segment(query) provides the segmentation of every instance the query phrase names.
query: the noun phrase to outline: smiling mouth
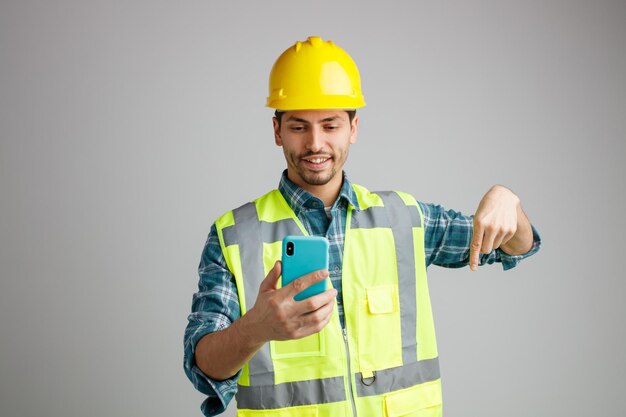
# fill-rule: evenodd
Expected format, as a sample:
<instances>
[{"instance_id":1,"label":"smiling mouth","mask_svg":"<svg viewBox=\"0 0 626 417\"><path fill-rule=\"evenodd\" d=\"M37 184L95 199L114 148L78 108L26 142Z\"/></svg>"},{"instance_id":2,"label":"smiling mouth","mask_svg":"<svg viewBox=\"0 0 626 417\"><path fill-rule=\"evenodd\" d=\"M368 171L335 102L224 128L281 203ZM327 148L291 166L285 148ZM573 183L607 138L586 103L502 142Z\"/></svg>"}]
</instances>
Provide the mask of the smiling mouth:
<instances>
[{"instance_id":1,"label":"smiling mouth","mask_svg":"<svg viewBox=\"0 0 626 417\"><path fill-rule=\"evenodd\" d=\"M327 161L331 159L330 157L309 157L305 158L301 158L305 161L314 164L322 164Z\"/></svg>"},{"instance_id":2,"label":"smiling mouth","mask_svg":"<svg viewBox=\"0 0 626 417\"><path fill-rule=\"evenodd\" d=\"M329 168L332 160L332 156L309 156L301 158L303 168L312 171L317 171L321 172Z\"/></svg>"}]
</instances>

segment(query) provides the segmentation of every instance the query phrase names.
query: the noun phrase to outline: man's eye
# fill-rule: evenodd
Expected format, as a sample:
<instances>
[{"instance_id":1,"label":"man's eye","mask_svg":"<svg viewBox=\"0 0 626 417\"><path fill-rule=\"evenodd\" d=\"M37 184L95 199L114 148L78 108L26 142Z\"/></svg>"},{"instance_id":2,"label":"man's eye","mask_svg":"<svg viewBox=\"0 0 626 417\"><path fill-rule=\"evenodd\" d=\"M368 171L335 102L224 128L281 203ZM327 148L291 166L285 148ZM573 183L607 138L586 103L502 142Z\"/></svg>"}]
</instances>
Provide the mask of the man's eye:
<instances>
[{"instance_id":1,"label":"man's eye","mask_svg":"<svg viewBox=\"0 0 626 417\"><path fill-rule=\"evenodd\" d=\"M338 129L338 126L334 125L329 125L325 126L325 129L328 130L334 130Z\"/></svg>"},{"instance_id":2,"label":"man's eye","mask_svg":"<svg viewBox=\"0 0 626 417\"><path fill-rule=\"evenodd\" d=\"M296 132L300 132L304 131L304 127L302 126L291 126L290 129L291 131Z\"/></svg>"}]
</instances>

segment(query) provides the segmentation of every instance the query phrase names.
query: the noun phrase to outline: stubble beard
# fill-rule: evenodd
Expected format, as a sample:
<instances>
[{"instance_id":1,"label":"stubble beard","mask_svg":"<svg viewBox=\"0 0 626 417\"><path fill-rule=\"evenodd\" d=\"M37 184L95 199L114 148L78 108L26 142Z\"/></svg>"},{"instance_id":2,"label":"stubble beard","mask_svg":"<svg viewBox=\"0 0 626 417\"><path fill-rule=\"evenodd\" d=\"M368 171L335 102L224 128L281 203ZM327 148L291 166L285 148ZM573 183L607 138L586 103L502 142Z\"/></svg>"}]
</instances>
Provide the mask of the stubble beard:
<instances>
[{"instance_id":1,"label":"stubble beard","mask_svg":"<svg viewBox=\"0 0 626 417\"><path fill-rule=\"evenodd\" d=\"M328 153L333 163L329 171L316 172L308 170L297 162L301 161L304 157L312 155L308 154L293 157L295 172L302 180L302 181L308 185L317 186L324 185L330 182L337 174L337 163L338 159L335 157L343 158L343 154L339 155Z\"/></svg>"},{"instance_id":2,"label":"stubble beard","mask_svg":"<svg viewBox=\"0 0 626 417\"><path fill-rule=\"evenodd\" d=\"M298 174L306 184L315 186L324 185L328 183L335 176L337 172L335 167L333 167L328 175L323 175L326 173L316 173L308 172L305 170L299 169Z\"/></svg>"}]
</instances>

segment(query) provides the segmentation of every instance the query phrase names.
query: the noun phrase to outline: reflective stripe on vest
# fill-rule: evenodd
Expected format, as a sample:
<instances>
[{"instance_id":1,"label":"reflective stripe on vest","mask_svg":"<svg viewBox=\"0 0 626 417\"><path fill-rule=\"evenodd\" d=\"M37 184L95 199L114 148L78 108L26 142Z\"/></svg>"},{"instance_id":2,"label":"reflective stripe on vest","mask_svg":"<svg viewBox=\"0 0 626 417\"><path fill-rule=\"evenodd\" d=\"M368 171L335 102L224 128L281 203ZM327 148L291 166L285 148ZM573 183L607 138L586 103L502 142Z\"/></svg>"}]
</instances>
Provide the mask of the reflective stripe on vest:
<instances>
[{"instance_id":1,"label":"reflective stripe on vest","mask_svg":"<svg viewBox=\"0 0 626 417\"><path fill-rule=\"evenodd\" d=\"M250 386L238 386L237 399L238 408L255 409L276 409L302 405L321 404L346 400L343 376L323 379L290 382L274 385ZM376 373L376 383L369 386L362 384L357 384L357 393L359 397L364 397L383 394L407 388L419 384L439 379L440 375L438 358L414 362L401 367L382 370ZM360 373L355 375L358 381L361 376Z\"/></svg>"},{"instance_id":2,"label":"reflective stripe on vest","mask_svg":"<svg viewBox=\"0 0 626 417\"><path fill-rule=\"evenodd\" d=\"M246 305L250 307L255 304L258 289L264 279L264 273L262 249L263 242L270 243L281 241L286 235L302 235L300 229L293 220L287 219L272 223L259 221L255 203L248 203L237 209L233 210L235 224L229 228L224 229L224 235L225 245L238 244L240 249L242 268L247 290L245 291ZM274 372L270 352L270 345L266 342L249 362L250 385L274 385Z\"/></svg>"},{"instance_id":3,"label":"reflective stripe on vest","mask_svg":"<svg viewBox=\"0 0 626 417\"><path fill-rule=\"evenodd\" d=\"M399 291L401 319L401 330L403 353L403 364L409 364L417 361L416 330L415 326L416 320L416 308L415 263L412 230L412 219L406 206L396 192L378 192L384 203L392 231L395 245L398 268ZM418 210L416 208L410 212Z\"/></svg>"},{"instance_id":4,"label":"reflective stripe on vest","mask_svg":"<svg viewBox=\"0 0 626 417\"><path fill-rule=\"evenodd\" d=\"M416 271L412 227L422 227L420 214L416 206L408 206L396 192L380 192L376 193L383 202L384 207L372 206L359 211L349 218L349 229L367 229L382 228L391 229L396 250L402 347L402 366L380 370L376 370L376 379L373 385L356 384L358 398L379 395L413 386L422 383L439 379L438 358L417 361L416 326ZM275 409L301 405L322 404L347 400L343 376L281 383L275 385L275 375L270 346L267 342L248 362L249 385L239 385L237 396L238 407L248 409ZM232 211L235 224L222 228L223 246L238 245L244 286L245 304L249 309L254 305L259 287L264 278L263 245L278 242L288 235L303 235L300 227L292 217L272 222L259 220L256 203L249 203ZM361 381L371 376L353 372L351 378Z\"/></svg>"},{"instance_id":5,"label":"reflective stripe on vest","mask_svg":"<svg viewBox=\"0 0 626 417\"><path fill-rule=\"evenodd\" d=\"M237 408L254 409L272 409L283 408L302 405L321 404L346 400L346 393L344 387L344 376L329 378L290 382L274 385L248 386L238 386L237 399Z\"/></svg>"},{"instance_id":6,"label":"reflective stripe on vest","mask_svg":"<svg viewBox=\"0 0 626 417\"><path fill-rule=\"evenodd\" d=\"M407 388L419 384L440 379L439 362L437 358L423 360L417 361L395 368L384 369L376 372L376 378L375 383L369 386L362 384L357 384L357 390L358 396L363 397L382 394ZM357 379L363 375L358 374Z\"/></svg>"}]
</instances>

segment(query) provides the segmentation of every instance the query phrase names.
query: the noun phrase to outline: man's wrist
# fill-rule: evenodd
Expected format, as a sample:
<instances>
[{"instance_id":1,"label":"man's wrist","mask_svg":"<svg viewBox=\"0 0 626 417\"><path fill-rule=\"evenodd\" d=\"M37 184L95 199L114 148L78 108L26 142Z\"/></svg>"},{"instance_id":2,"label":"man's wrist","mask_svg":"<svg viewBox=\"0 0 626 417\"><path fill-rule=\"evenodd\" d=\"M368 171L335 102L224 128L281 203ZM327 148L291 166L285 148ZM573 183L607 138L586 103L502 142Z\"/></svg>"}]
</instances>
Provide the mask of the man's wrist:
<instances>
[{"instance_id":1,"label":"man's wrist","mask_svg":"<svg viewBox=\"0 0 626 417\"><path fill-rule=\"evenodd\" d=\"M267 341L259 334L260 326L255 323L253 319L254 312L251 310L245 314L231 326L235 336L241 343L241 347L245 350L256 350Z\"/></svg>"}]
</instances>

